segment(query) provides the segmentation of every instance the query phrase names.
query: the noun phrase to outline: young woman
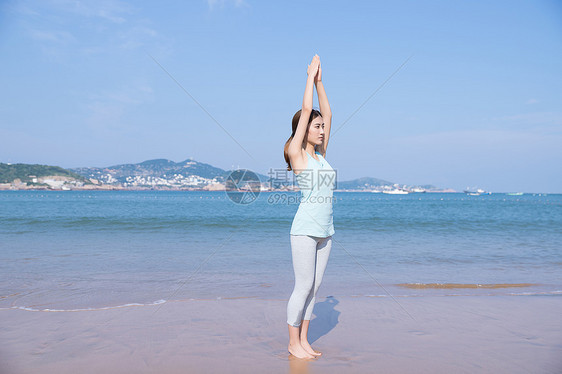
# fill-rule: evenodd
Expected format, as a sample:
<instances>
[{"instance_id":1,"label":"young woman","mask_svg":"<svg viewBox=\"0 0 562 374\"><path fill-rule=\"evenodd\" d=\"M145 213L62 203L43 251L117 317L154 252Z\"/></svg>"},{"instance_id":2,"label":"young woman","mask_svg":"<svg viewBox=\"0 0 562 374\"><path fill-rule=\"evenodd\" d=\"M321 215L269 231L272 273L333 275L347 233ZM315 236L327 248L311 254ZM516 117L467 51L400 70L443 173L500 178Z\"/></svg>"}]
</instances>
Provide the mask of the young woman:
<instances>
[{"instance_id":1,"label":"young woman","mask_svg":"<svg viewBox=\"0 0 562 374\"><path fill-rule=\"evenodd\" d=\"M332 201L335 184L335 172L325 159L326 151L329 139L331 122L331 111L322 81L320 58L315 54L307 70L308 75L302 107L294 116L292 122L292 135L285 144L284 155L289 171L293 169L301 194L301 201L291 227L290 238L295 281L295 286L288 303L287 309L289 336L288 351L297 358L314 358L320 356L310 345L307 337L310 320L314 306L316 293L321 283L330 253L334 231L332 213ZM317 89L320 111L313 110L313 84Z\"/></svg>"}]
</instances>

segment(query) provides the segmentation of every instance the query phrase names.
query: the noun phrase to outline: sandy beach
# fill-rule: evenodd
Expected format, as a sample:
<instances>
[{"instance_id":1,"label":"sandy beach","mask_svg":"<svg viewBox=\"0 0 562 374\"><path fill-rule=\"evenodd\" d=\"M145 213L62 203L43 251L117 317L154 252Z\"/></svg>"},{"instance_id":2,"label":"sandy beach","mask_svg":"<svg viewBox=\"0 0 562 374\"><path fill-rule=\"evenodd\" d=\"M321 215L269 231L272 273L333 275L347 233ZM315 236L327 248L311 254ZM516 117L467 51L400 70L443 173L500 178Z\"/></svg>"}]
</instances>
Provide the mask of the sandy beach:
<instances>
[{"instance_id":1,"label":"sandy beach","mask_svg":"<svg viewBox=\"0 0 562 374\"><path fill-rule=\"evenodd\" d=\"M505 373L562 374L562 284L560 269L562 262L562 195L509 197L505 194L481 197L447 194L396 197L373 194L339 193L338 231L326 273L318 293L309 334L312 347L323 352L323 356L310 362L295 359L288 353L287 302L295 283L288 229L297 207L271 204L264 198L245 208L203 193L98 191L58 193L22 191L16 193L0 192L0 374L153 373L432 373Z\"/></svg>"},{"instance_id":2,"label":"sandy beach","mask_svg":"<svg viewBox=\"0 0 562 374\"><path fill-rule=\"evenodd\" d=\"M562 326L560 318L562 298L554 296L426 296L420 297L334 297L320 298L315 307L309 335L312 347L323 352L323 357L311 361L295 360L287 351L286 300L240 299L186 300L148 306L134 306L103 310L55 312L0 309L0 329L2 345L0 356L2 373L274 373L562 373Z\"/></svg>"}]
</instances>

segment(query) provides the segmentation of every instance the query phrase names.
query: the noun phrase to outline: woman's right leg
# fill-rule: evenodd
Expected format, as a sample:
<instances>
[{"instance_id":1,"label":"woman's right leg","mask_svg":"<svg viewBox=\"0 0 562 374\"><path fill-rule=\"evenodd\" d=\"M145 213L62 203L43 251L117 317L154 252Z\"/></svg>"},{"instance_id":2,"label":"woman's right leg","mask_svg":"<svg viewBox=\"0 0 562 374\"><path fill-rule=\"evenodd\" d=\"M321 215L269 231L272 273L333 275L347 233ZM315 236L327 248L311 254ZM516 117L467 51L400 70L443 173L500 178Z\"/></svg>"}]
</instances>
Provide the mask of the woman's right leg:
<instances>
[{"instance_id":1,"label":"woman's right leg","mask_svg":"<svg viewBox=\"0 0 562 374\"><path fill-rule=\"evenodd\" d=\"M287 306L287 323L292 326L297 327L301 325L303 315L306 301L314 285L315 275L317 242L314 238L304 235L290 235L291 241L292 260L295 278L295 285Z\"/></svg>"},{"instance_id":2,"label":"woman's right leg","mask_svg":"<svg viewBox=\"0 0 562 374\"><path fill-rule=\"evenodd\" d=\"M315 355L321 355L321 353L314 350L310 345L308 341L308 328L313 310L315 305L316 294L322 282L323 277L329 258L332 245L332 236L326 238L322 238L318 240L316 256L315 277L313 284L313 288L305 303L305 310L304 312L302 326L300 334L301 344L308 353Z\"/></svg>"},{"instance_id":3,"label":"woman's right leg","mask_svg":"<svg viewBox=\"0 0 562 374\"><path fill-rule=\"evenodd\" d=\"M289 345L289 352L295 356L301 358L311 358L315 357L305 351L300 342L299 326L301 326L306 300L312 290L315 276L316 254L317 243L315 239L305 235L290 235L292 256L295 279L295 286L288 303L287 308L287 320L290 340Z\"/></svg>"},{"instance_id":4,"label":"woman's right leg","mask_svg":"<svg viewBox=\"0 0 562 374\"><path fill-rule=\"evenodd\" d=\"M323 276L325 272L330 254L332 245L332 236L325 238L320 238L317 243L316 261L315 270L315 278L313 284L313 290L309 295L305 303L305 308L303 318L303 320L310 320L313 310L315 304L316 294L322 282Z\"/></svg>"}]
</instances>

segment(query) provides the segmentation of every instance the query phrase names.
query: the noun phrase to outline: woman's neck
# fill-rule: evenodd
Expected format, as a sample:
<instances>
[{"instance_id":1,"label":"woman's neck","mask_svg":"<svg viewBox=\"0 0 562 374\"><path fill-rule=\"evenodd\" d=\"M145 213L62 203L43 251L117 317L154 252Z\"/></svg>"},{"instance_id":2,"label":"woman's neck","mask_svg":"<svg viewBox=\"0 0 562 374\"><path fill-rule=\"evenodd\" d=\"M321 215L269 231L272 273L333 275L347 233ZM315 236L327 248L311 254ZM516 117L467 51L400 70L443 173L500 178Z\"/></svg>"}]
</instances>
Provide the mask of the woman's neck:
<instances>
[{"instance_id":1,"label":"woman's neck","mask_svg":"<svg viewBox=\"0 0 562 374\"><path fill-rule=\"evenodd\" d=\"M310 154L310 155L314 157L315 153L315 145L308 143L305 149L306 152Z\"/></svg>"}]
</instances>

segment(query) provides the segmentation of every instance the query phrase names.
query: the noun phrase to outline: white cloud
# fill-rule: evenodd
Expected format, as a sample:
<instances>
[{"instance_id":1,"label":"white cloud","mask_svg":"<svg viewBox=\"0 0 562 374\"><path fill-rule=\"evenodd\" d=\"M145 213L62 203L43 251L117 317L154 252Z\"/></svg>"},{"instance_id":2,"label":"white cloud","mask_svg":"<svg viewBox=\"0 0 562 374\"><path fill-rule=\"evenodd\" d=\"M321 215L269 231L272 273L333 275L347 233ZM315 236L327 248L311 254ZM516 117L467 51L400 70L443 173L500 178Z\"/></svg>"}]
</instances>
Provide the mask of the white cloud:
<instances>
[{"instance_id":1,"label":"white cloud","mask_svg":"<svg viewBox=\"0 0 562 374\"><path fill-rule=\"evenodd\" d=\"M209 4L209 9L212 10L219 8L219 9L223 9L225 6L225 4L233 4L236 8L243 7L249 7L249 4L247 3L243 0L207 0L208 6Z\"/></svg>"},{"instance_id":2,"label":"white cloud","mask_svg":"<svg viewBox=\"0 0 562 374\"><path fill-rule=\"evenodd\" d=\"M33 29L28 31L32 39L38 41L55 42L53 43L67 44L67 43L75 40L74 36L68 32L64 31L53 31L37 30Z\"/></svg>"},{"instance_id":3,"label":"white cloud","mask_svg":"<svg viewBox=\"0 0 562 374\"><path fill-rule=\"evenodd\" d=\"M103 91L100 93L90 95L90 101L87 107L89 113L86 120L86 124L93 132L106 136L115 136L120 134L129 133L135 130L134 126L128 123L126 118L129 111L142 104L153 100L153 91L150 86L143 84L137 84L139 85L123 87L112 91Z\"/></svg>"},{"instance_id":4,"label":"white cloud","mask_svg":"<svg viewBox=\"0 0 562 374\"><path fill-rule=\"evenodd\" d=\"M552 162L553 165L561 161L562 153L559 146L562 142L562 133L546 134L536 131L481 130L441 132L389 139L390 147L400 151L402 157L409 157L413 164L440 166L452 170L456 167L463 169L489 169L489 168L523 166L522 171L529 171L530 166L542 165L546 162Z\"/></svg>"},{"instance_id":5,"label":"white cloud","mask_svg":"<svg viewBox=\"0 0 562 374\"><path fill-rule=\"evenodd\" d=\"M38 16L41 14L40 13L26 5L20 2L16 2L18 3L9 4L8 3L7 8L17 13L27 16Z\"/></svg>"},{"instance_id":6,"label":"white cloud","mask_svg":"<svg viewBox=\"0 0 562 374\"><path fill-rule=\"evenodd\" d=\"M61 10L87 17L98 17L117 24L123 23L127 21L126 16L133 13L133 9L130 4L116 0L53 0L52 4L56 6Z\"/></svg>"},{"instance_id":7,"label":"white cloud","mask_svg":"<svg viewBox=\"0 0 562 374\"><path fill-rule=\"evenodd\" d=\"M150 86L143 84L139 84L134 86L128 86L110 91L103 91L98 94L94 94L90 95L90 100L98 102L103 102L115 104L115 103L132 104L137 105L153 99L153 91Z\"/></svg>"},{"instance_id":8,"label":"white cloud","mask_svg":"<svg viewBox=\"0 0 562 374\"><path fill-rule=\"evenodd\" d=\"M124 2L116 0L46 0L32 4L34 9L27 7L16 10L22 17L22 23L31 39L41 45L39 47L48 58L58 61L64 61L70 58L77 52L83 55L88 56L118 52L122 49L131 50L150 47L162 51L168 44L164 39L153 27L152 20L138 16L139 10Z\"/></svg>"},{"instance_id":9,"label":"white cloud","mask_svg":"<svg viewBox=\"0 0 562 374\"><path fill-rule=\"evenodd\" d=\"M146 42L153 39L158 36L158 33L153 29L149 27L141 25L136 26L132 27L126 29L122 32L119 35L121 42L120 47L128 49L132 49L137 48L144 46Z\"/></svg>"},{"instance_id":10,"label":"white cloud","mask_svg":"<svg viewBox=\"0 0 562 374\"><path fill-rule=\"evenodd\" d=\"M536 132L520 131L514 131L490 129L490 130L485 129L483 130L468 130L440 132L401 137L397 139L399 143L405 146L411 146L440 145L440 148L454 150L459 146L469 151L472 149L483 148L493 149L498 146L503 146L510 147L517 144L530 144L548 140L548 136Z\"/></svg>"},{"instance_id":11,"label":"white cloud","mask_svg":"<svg viewBox=\"0 0 562 374\"><path fill-rule=\"evenodd\" d=\"M516 125L524 125L530 127L540 125L548 125L558 127L562 127L562 113L554 112L534 112L532 113L523 113L519 114L496 117L491 118L492 121L502 122L511 126Z\"/></svg>"}]
</instances>

